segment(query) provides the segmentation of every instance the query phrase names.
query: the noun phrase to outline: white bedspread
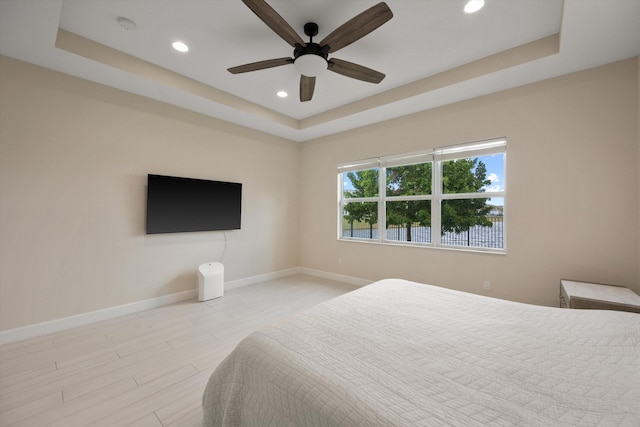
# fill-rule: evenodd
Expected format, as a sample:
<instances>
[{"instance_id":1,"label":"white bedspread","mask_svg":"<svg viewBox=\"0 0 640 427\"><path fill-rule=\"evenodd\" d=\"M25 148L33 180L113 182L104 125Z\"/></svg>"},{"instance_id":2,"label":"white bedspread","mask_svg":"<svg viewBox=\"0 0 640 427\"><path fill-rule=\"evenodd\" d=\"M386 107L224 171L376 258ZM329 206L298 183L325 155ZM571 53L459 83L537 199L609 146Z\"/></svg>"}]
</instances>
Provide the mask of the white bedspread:
<instances>
[{"instance_id":1,"label":"white bedspread","mask_svg":"<svg viewBox=\"0 0 640 427\"><path fill-rule=\"evenodd\" d=\"M504 301L396 279L389 279L375 283L305 311L288 320L250 335L225 359L212 375L203 397L205 426L455 426L516 425L539 426L573 425L588 426L640 426L640 315L622 312L549 308Z\"/></svg>"}]
</instances>

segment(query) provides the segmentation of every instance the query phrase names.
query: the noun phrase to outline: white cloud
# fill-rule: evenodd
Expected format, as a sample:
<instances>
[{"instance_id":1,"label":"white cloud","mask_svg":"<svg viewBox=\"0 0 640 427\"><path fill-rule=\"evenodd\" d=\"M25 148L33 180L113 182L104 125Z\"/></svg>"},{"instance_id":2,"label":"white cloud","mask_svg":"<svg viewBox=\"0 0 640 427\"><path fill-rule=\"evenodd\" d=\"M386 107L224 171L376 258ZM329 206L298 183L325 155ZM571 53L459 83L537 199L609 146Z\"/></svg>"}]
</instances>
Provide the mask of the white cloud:
<instances>
[{"instance_id":1,"label":"white cloud","mask_svg":"<svg viewBox=\"0 0 640 427\"><path fill-rule=\"evenodd\" d=\"M490 173L488 177L486 178L489 180L493 183L501 181L498 175L494 173Z\"/></svg>"},{"instance_id":2,"label":"white cloud","mask_svg":"<svg viewBox=\"0 0 640 427\"><path fill-rule=\"evenodd\" d=\"M499 192L504 191L504 187L501 185L490 185L492 186L487 186L483 187L486 193L487 192Z\"/></svg>"}]
</instances>

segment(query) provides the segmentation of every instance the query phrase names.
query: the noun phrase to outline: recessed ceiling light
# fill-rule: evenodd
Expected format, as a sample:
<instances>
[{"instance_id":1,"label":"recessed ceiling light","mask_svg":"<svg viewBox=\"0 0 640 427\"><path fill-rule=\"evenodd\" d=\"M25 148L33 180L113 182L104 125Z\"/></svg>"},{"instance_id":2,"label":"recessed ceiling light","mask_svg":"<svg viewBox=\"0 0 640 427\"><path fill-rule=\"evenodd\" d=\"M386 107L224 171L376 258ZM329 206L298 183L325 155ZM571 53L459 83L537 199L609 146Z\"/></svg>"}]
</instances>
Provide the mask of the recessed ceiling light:
<instances>
[{"instance_id":1,"label":"recessed ceiling light","mask_svg":"<svg viewBox=\"0 0 640 427\"><path fill-rule=\"evenodd\" d=\"M281 98L286 98L288 95L289 94L285 91L281 91L283 90L277 92L277 96Z\"/></svg>"},{"instance_id":2,"label":"recessed ceiling light","mask_svg":"<svg viewBox=\"0 0 640 427\"><path fill-rule=\"evenodd\" d=\"M485 0L469 0L465 6L463 10L467 13L474 13L480 10L484 6L485 2Z\"/></svg>"},{"instance_id":3,"label":"recessed ceiling light","mask_svg":"<svg viewBox=\"0 0 640 427\"><path fill-rule=\"evenodd\" d=\"M188 52L189 50L189 48L184 42L180 41L176 41L172 43L172 47L177 51L182 52Z\"/></svg>"}]
</instances>

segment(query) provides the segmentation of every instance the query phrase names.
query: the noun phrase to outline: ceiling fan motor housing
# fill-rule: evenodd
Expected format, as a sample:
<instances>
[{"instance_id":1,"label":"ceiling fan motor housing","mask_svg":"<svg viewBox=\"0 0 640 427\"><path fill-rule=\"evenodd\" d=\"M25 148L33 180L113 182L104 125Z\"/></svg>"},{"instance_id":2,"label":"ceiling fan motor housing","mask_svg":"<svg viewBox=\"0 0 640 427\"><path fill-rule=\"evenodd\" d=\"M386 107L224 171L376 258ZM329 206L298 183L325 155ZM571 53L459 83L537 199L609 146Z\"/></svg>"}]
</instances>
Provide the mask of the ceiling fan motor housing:
<instances>
[{"instance_id":1,"label":"ceiling fan motor housing","mask_svg":"<svg viewBox=\"0 0 640 427\"><path fill-rule=\"evenodd\" d=\"M318 34L318 25L313 22L309 22L304 25L304 33L310 37L310 41L304 46L298 43L295 43L294 56L294 60L303 55L312 54L320 56L326 60L331 46L326 45L322 46L318 44L313 42L313 37Z\"/></svg>"},{"instance_id":2,"label":"ceiling fan motor housing","mask_svg":"<svg viewBox=\"0 0 640 427\"><path fill-rule=\"evenodd\" d=\"M312 54L320 56L326 60L328 58L328 54L329 46L320 46L319 44L310 42L304 46L297 44L294 50L294 60L301 56L305 55Z\"/></svg>"}]
</instances>

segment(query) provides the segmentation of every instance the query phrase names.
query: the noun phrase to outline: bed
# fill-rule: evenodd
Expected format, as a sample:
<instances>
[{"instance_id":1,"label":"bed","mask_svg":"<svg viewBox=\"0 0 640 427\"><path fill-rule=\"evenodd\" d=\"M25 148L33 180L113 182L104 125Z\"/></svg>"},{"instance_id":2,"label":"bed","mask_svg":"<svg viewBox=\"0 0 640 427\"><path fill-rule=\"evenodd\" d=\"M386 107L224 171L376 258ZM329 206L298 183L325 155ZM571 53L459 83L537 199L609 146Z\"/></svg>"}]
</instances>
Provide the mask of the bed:
<instances>
[{"instance_id":1,"label":"bed","mask_svg":"<svg viewBox=\"0 0 640 427\"><path fill-rule=\"evenodd\" d=\"M219 365L210 378L203 396L204 426L514 426L640 426L640 314L594 310L573 310L522 304L396 279L388 279L374 283L312 308L250 335Z\"/></svg>"}]
</instances>

